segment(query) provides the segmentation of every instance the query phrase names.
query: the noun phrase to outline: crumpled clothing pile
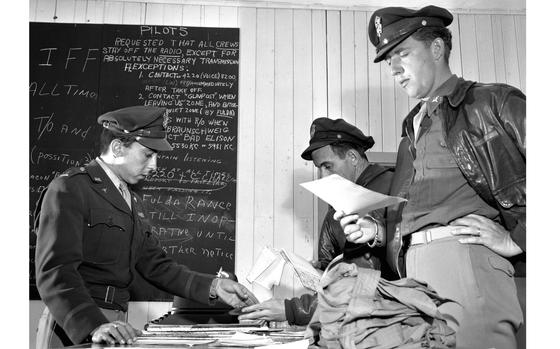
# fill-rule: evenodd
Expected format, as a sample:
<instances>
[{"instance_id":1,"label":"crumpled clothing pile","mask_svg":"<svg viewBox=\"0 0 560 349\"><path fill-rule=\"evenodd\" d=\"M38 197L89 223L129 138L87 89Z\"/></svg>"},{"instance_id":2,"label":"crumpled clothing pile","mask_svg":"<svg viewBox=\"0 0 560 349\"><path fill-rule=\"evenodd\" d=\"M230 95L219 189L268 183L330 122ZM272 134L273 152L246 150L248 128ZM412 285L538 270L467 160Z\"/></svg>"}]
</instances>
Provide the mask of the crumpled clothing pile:
<instances>
[{"instance_id":1,"label":"crumpled clothing pile","mask_svg":"<svg viewBox=\"0 0 560 349\"><path fill-rule=\"evenodd\" d=\"M318 307L308 327L309 335L320 338L317 345L323 348L374 348L379 349L402 348L455 348L455 332L447 324L437 307L451 300L440 297L428 284L407 277L396 281L388 281L380 277L380 271L358 267L354 264L339 263L323 275L318 292Z\"/></svg>"}]
</instances>

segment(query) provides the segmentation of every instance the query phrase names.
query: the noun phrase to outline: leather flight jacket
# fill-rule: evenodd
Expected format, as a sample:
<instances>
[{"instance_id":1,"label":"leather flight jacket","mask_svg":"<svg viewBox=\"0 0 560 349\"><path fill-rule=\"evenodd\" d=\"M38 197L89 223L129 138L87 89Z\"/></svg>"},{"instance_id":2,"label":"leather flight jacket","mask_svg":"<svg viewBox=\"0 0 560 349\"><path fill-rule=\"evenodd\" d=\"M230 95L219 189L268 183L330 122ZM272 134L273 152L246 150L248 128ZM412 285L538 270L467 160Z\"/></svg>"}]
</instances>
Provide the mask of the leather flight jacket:
<instances>
[{"instance_id":1,"label":"leather flight jacket","mask_svg":"<svg viewBox=\"0 0 560 349\"><path fill-rule=\"evenodd\" d=\"M459 78L455 90L438 105L442 116L442 130L444 140L459 168L469 184L484 201L499 211L499 223L510 232L512 238L524 252L509 259L515 267L515 276L525 277L526 221L526 148L525 135L526 97L519 89L503 84L486 84L469 81ZM407 198L409 188L414 176L413 162L413 119L421 107L420 102L407 116L403 122L402 139L398 149L397 164L391 187L391 195ZM388 208L387 215L387 257L390 267L401 276L405 276L404 263L403 238L400 229L401 214L405 203Z\"/></svg>"}]
</instances>

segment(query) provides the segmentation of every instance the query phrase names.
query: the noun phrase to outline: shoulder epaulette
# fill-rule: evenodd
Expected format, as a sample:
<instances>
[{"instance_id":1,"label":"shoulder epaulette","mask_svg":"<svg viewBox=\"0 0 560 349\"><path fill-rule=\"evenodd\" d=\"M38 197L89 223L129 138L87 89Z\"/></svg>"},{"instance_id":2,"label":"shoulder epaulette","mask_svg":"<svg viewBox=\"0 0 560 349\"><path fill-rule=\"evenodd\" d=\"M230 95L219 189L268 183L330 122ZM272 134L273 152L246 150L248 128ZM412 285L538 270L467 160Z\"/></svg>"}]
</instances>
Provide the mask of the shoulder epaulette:
<instances>
[{"instance_id":1,"label":"shoulder epaulette","mask_svg":"<svg viewBox=\"0 0 560 349\"><path fill-rule=\"evenodd\" d=\"M60 177L66 177L64 176L71 177L77 174L83 174L87 173L85 167L81 166L82 167L74 167L70 168L60 175Z\"/></svg>"}]
</instances>

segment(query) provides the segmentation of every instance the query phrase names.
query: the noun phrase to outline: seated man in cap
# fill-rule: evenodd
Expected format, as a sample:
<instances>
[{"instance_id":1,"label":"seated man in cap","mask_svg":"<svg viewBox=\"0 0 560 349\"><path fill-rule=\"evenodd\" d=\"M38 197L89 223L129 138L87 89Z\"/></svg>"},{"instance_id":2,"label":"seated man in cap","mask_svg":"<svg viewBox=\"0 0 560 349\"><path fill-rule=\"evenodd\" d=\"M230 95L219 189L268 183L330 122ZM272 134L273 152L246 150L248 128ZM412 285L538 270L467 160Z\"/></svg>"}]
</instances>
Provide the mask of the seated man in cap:
<instances>
[{"instance_id":1,"label":"seated man in cap","mask_svg":"<svg viewBox=\"0 0 560 349\"><path fill-rule=\"evenodd\" d=\"M311 125L311 136L308 147L301 155L303 159L313 161L322 176L337 174L364 187L387 195L391 183L392 171L382 166L368 162L365 151L373 146L375 140L370 136L366 136L357 128L342 119L323 118L316 118ZM384 228L379 229L376 241L368 244L347 242L340 224L333 219L334 210L330 205L324 218L319 239L319 268L324 270L335 257L342 254L344 261L356 264L361 267L377 269L382 271L385 278L389 279L393 278L390 268L386 268L384 247L385 243ZM317 295L306 294L301 297L286 300L272 299L259 304L242 309L245 314L240 316L239 320L259 319L273 321L283 321L287 320L290 324L305 325L309 323L317 304ZM381 209L370 213L379 221L383 222L385 210Z\"/></svg>"},{"instance_id":2,"label":"seated man in cap","mask_svg":"<svg viewBox=\"0 0 560 349\"><path fill-rule=\"evenodd\" d=\"M256 303L256 298L243 286L231 280L195 272L167 257L150 231L140 196L127 188L143 179L156 169L158 151L173 150L166 138L164 123L165 108L135 106L112 111L102 115L97 120L103 127L100 139L100 155L84 167L70 169L52 181L42 194L37 206L40 211L36 216L35 230L37 234L36 261L37 288L47 307L40 321L37 338L37 348L60 347L89 341L124 344L130 344L140 332L125 321L133 268L159 288L179 296L205 302L218 298L231 306L240 307Z\"/></svg>"},{"instance_id":3,"label":"seated man in cap","mask_svg":"<svg viewBox=\"0 0 560 349\"><path fill-rule=\"evenodd\" d=\"M430 6L417 10L393 7L376 10L370 20L369 35L378 52L374 62L385 61L396 82L409 96L421 100L403 121L403 138L399 147L396 168L390 193L409 200L387 211L387 253L389 265L401 275L425 281L441 295L459 303L445 303L440 309L457 332L457 348L516 348L516 332L523 320L514 278L514 264L516 276L524 276L525 246L526 173L525 150L525 95L516 88L503 84L483 84L464 80L451 73L448 61L451 48L451 32L446 28L453 20L453 15L443 8ZM358 221L355 214L340 219L350 242L365 242L375 237L370 221ZM337 218L344 215L337 212Z\"/></svg>"}]
</instances>

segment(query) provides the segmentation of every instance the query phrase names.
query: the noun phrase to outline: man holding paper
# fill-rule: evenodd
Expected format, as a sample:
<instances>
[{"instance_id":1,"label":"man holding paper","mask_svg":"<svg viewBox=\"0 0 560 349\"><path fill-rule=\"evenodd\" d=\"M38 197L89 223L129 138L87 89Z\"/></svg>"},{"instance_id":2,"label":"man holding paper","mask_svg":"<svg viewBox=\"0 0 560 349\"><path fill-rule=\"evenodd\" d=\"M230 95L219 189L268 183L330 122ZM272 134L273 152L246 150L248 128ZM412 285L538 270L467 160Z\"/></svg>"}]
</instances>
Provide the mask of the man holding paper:
<instances>
[{"instance_id":1,"label":"man holding paper","mask_svg":"<svg viewBox=\"0 0 560 349\"><path fill-rule=\"evenodd\" d=\"M409 200L387 212L387 248L388 262L401 275L425 281L442 296L459 302L446 304L439 310L450 319L448 323L457 331L457 348L516 348L515 334L522 322L522 313L516 293L513 262L517 276L524 276L526 187L525 182L525 95L516 88L503 84L483 84L462 79L450 73L449 58L452 44L451 33L447 27L453 22L453 15L443 8L428 6L418 10L395 7L382 8L373 13L369 27L369 36L377 51L374 62L384 61L396 82L409 96L421 100L403 121L403 137L400 145L391 192ZM367 221L356 221L358 215L350 215L340 219L350 242L365 242L372 238L374 230Z\"/></svg>"},{"instance_id":2,"label":"man holding paper","mask_svg":"<svg viewBox=\"0 0 560 349\"><path fill-rule=\"evenodd\" d=\"M310 128L310 138L309 145L301 155L303 159L312 161L319 171L322 178L335 173L345 179L370 190L384 194L388 194L393 172L387 168L376 164L369 163L364 152L375 144L372 136L366 136L356 127L341 119L331 119L323 117L314 120ZM367 243L358 243L346 242L346 238L340 224L332 218L335 211L330 205L323 221L319 239L319 259L317 267L323 271L337 255L343 254L346 262L354 263L361 267L371 268L381 270L385 278L391 278L390 269L384 266L385 255L384 248L385 243L384 224L380 225L376 241ZM283 321L287 320L290 324L307 325L317 305L317 296L308 294L303 296L285 300L273 299L243 309L244 315L239 316L240 320L262 319L272 321ZM370 212L377 221L384 222L385 208Z\"/></svg>"}]
</instances>

